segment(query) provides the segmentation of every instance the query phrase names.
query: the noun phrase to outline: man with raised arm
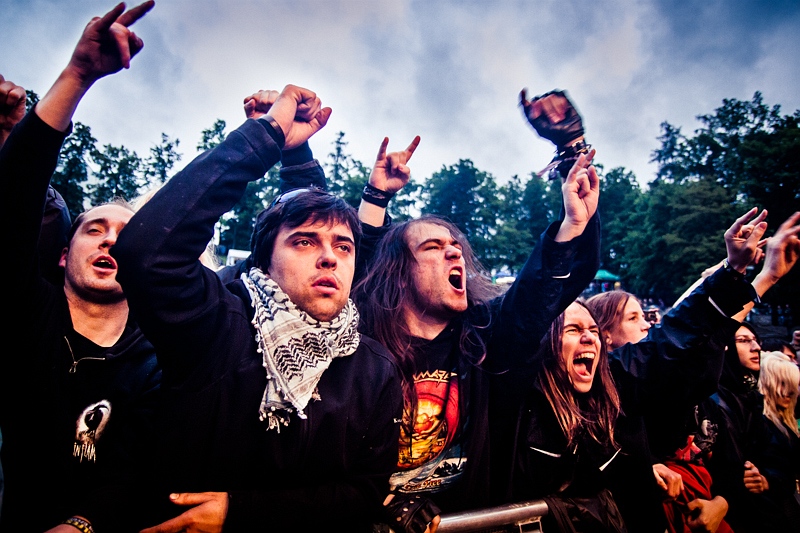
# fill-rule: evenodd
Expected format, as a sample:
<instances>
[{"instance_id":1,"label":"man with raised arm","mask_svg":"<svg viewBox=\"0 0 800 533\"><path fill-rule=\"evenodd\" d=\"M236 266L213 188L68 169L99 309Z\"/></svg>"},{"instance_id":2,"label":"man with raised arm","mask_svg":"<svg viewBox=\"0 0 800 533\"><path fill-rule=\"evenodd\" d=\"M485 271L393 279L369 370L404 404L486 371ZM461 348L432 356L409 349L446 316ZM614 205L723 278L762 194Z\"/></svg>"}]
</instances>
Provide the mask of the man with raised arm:
<instances>
[{"instance_id":1,"label":"man with raised arm","mask_svg":"<svg viewBox=\"0 0 800 533\"><path fill-rule=\"evenodd\" d=\"M396 471L392 477L385 519L394 531L420 533L437 529L439 514L483 507L492 502L489 486L489 375L532 363L516 356L515 340L523 334L540 339L552 321L586 288L599 267L599 220L596 213L600 182L591 163L594 151L579 152L562 186L564 213L545 232L515 282L503 296L481 270L463 234L446 219L428 216L384 228L364 279L356 286L357 304L362 315L363 330L384 344L400 363L404 377L405 404ZM385 221L385 210L391 196L409 181L407 163L419 141L417 137L405 151L386 154L387 140L382 145L359 210L366 232L378 233ZM542 118L534 125L541 136L559 143L584 137L582 123L570 101L561 93L534 100L535 105L522 96L527 119Z\"/></svg>"},{"instance_id":2,"label":"man with raised arm","mask_svg":"<svg viewBox=\"0 0 800 533\"><path fill-rule=\"evenodd\" d=\"M25 346L4 352L0 374L0 419L4 440L2 459L6 477L4 506L0 526L3 531L57 531L67 533L82 530L137 531L145 522L145 511L136 499L145 492L154 424L152 418L158 400L160 374L153 348L130 318L124 294L116 280L116 266L108 251L133 213L125 205L109 204L88 209L74 222L59 261L64 271L63 284L47 280L41 273L37 244L51 175L55 169L61 144L70 130L72 114L87 91L98 79L129 67L131 58L143 48L143 41L128 28L154 6L152 0L126 11L123 3L86 25L66 68L35 108L11 131L0 152L0 174L3 178L2 212L11 231L8 246L22 259L6 299L15 307L6 317L8 329L24 339Z\"/></svg>"},{"instance_id":3,"label":"man with raised arm","mask_svg":"<svg viewBox=\"0 0 800 533\"><path fill-rule=\"evenodd\" d=\"M280 195L258 220L252 245L253 269L228 284L198 262L219 218L239 200L250 181L257 180L289 150L299 146L326 124L330 113L313 92L289 84L270 107L266 94L257 95L255 114L216 147L204 153L177 174L135 215L111 253L120 266L119 279L143 330L156 347L163 370L164 402L160 429L163 487L173 492L174 517L145 531L149 532L210 531L369 531L379 512L397 456L397 443L402 402L399 371L384 347L357 332L358 312L349 298L361 230L355 210L340 199L320 190L296 189Z\"/></svg>"}]
</instances>

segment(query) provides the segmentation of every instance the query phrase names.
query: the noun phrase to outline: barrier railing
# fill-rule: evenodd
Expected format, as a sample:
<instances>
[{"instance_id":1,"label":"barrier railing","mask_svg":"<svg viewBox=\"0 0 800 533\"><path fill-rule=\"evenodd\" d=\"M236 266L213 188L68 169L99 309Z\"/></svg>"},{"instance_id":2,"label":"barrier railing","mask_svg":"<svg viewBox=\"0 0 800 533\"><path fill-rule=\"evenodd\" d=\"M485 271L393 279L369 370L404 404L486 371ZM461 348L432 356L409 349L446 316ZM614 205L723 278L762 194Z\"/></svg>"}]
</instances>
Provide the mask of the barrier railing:
<instances>
[{"instance_id":1,"label":"barrier railing","mask_svg":"<svg viewBox=\"0 0 800 533\"><path fill-rule=\"evenodd\" d=\"M546 502L542 500L528 501L488 508L442 515L440 524L436 533L476 533L515 532L526 533L541 532L541 517L547 515L548 509Z\"/></svg>"}]
</instances>

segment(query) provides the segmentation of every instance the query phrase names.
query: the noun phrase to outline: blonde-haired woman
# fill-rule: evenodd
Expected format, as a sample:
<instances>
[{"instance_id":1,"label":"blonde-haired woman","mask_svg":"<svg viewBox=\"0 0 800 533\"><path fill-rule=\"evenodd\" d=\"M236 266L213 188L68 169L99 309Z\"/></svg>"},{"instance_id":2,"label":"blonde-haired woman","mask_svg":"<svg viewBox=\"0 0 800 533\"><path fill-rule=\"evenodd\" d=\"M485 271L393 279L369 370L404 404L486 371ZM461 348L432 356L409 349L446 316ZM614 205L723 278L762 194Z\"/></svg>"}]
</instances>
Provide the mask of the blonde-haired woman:
<instances>
[{"instance_id":1,"label":"blonde-haired woman","mask_svg":"<svg viewBox=\"0 0 800 533\"><path fill-rule=\"evenodd\" d=\"M764 505L770 512L783 517L784 531L800 531L800 502L797 485L800 474L800 430L794 414L800 383L800 369L791 358L780 352L762 352L758 386L764 400L763 417L764 424L763 441L753 449L759 450L758 455L746 463L745 485L750 492L761 495Z\"/></svg>"}]
</instances>

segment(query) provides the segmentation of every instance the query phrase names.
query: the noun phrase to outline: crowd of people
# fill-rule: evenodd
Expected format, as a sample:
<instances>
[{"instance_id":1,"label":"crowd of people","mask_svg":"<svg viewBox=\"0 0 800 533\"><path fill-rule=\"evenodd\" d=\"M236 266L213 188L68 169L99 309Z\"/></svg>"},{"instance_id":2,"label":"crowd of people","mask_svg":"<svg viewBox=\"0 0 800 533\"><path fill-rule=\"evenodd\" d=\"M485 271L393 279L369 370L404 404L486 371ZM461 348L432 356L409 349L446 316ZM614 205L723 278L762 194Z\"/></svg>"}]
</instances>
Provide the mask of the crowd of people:
<instances>
[{"instance_id":1,"label":"crowd of people","mask_svg":"<svg viewBox=\"0 0 800 533\"><path fill-rule=\"evenodd\" d=\"M325 176L308 143L332 114L315 92L299 86L259 91L245 98L243 124L146 197L92 206L71 221L62 198L49 184L76 108L95 82L128 67L145 43L129 28L155 5L149 0L128 10L123 3L87 24L66 67L44 97L26 114L24 89L0 76L0 175L6 190L1 207L23 263L11 288L10 330L24 336L19 352L7 350L0 379L0 531L198 533L275 530L435 533L444 514L534 499L547 502L544 531L581 532L795 531L800 527L800 431L797 420L798 352L789 337L763 351L757 330L744 319L760 298L795 266L800 255L800 211L785 221L766 239L767 213L755 207L737 218L723 237L727 254L662 315L621 289L581 298L600 266L599 180L580 114L562 90L520 100L525 118L540 137L554 143L557 155L549 166L562 183L562 208L511 285L492 284L463 233L444 217L428 215L397 224L385 212L393 196L408 183L419 136L403 150L390 152L384 138L357 210L327 191ZM207 255L216 222L244 196L247 186L280 162L281 192L255 219L249 259L222 269ZM744 273L761 266L751 282Z\"/></svg>"}]
</instances>

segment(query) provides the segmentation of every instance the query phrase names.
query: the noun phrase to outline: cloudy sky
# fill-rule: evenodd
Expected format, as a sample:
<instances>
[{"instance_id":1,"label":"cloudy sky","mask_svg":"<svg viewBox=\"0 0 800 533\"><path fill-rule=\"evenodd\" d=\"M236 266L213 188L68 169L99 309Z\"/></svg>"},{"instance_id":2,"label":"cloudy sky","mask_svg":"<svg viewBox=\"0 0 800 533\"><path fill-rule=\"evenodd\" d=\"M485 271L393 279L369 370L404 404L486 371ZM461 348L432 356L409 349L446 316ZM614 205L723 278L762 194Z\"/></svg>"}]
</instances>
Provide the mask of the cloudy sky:
<instances>
[{"instance_id":1,"label":"cloudy sky","mask_svg":"<svg viewBox=\"0 0 800 533\"><path fill-rule=\"evenodd\" d=\"M518 92L525 86L532 95L558 88L567 90L583 116L588 140L598 151L597 161L609 169L620 165L634 171L642 184L652 180L656 168L649 162L663 120L693 132L698 114L711 113L726 97L748 100L759 90L768 105L780 104L785 115L800 109L800 3L796 0L749 1L609 0L590 2L575 0L264 0L260 1L156 0L156 7L132 28L146 43L129 70L98 82L80 105L75 119L89 125L100 143L122 144L145 156L163 132L181 140L182 166L195 156L201 131L221 117L231 130L243 122L242 98L260 89L279 89L289 82L313 89L334 112L326 128L310 141L317 157L324 161L337 131L344 131L352 155L371 167L382 137L390 137L390 150L403 148L418 133L423 139L411 162L414 178L421 180L465 157L502 183L513 175L525 176L544 167L552 157L552 145L536 136L518 107ZM66 63L86 22L114 7L111 2L92 0L5 0L0 21L0 75L43 95Z\"/></svg>"}]
</instances>

